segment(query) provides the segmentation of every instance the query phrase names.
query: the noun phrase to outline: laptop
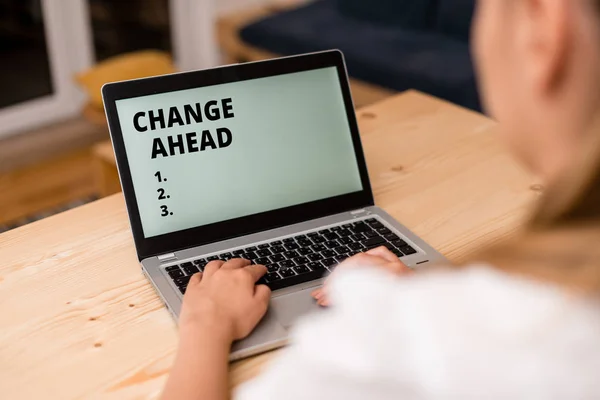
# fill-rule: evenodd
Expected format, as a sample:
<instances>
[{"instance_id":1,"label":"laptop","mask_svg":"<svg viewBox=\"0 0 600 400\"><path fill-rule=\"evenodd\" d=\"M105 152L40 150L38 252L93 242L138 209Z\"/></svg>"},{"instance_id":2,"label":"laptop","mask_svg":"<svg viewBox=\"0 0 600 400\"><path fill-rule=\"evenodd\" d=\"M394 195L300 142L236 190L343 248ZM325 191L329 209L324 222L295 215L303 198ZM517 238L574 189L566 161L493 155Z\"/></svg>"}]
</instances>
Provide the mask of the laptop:
<instances>
[{"instance_id":1,"label":"laptop","mask_svg":"<svg viewBox=\"0 0 600 400\"><path fill-rule=\"evenodd\" d=\"M105 108L136 249L142 270L175 319L179 317L183 296L190 278L212 260L247 259L267 266L268 272L261 281L273 290L269 312L249 337L233 344L231 355L232 361L285 345L290 328L299 317L319 309L310 294L339 263L348 257L378 246L386 246L408 266L415 267L444 259L439 253L375 205L367 170L342 53L333 50L271 60L108 84L102 90Z\"/></svg>"}]
</instances>

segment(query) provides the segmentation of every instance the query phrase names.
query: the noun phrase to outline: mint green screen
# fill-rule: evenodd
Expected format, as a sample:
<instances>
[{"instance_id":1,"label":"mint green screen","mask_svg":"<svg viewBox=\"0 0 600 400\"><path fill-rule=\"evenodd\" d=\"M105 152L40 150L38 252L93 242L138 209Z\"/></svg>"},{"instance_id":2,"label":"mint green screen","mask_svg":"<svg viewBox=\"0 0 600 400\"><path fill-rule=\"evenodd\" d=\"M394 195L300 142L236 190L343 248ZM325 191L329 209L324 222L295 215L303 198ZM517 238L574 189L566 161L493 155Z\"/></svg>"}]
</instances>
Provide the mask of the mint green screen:
<instances>
[{"instance_id":1,"label":"mint green screen","mask_svg":"<svg viewBox=\"0 0 600 400\"><path fill-rule=\"evenodd\" d=\"M144 235L150 237L359 191L363 190L337 71L334 67L303 72L121 100L116 103ZM182 111L185 104L205 103L231 97L231 118L195 123L139 132L134 127L134 116L140 112L163 109L166 119L172 106ZM217 148L206 147L203 151L191 152L175 149L176 154L171 156L167 138L196 131L199 146L202 132L208 130L216 142L218 128L227 128L231 133L231 142L227 147ZM152 158L155 138L159 138L169 155ZM147 114L141 121L145 126L150 127Z\"/></svg>"}]
</instances>

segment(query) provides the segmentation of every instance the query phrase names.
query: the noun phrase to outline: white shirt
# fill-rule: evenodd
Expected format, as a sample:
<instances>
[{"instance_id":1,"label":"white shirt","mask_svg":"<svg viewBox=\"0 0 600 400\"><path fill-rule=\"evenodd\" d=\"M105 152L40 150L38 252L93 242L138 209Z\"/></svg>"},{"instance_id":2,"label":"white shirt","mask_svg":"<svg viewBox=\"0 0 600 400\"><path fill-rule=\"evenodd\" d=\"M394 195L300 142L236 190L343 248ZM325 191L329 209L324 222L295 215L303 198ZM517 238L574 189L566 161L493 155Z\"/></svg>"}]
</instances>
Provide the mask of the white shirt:
<instances>
[{"instance_id":1,"label":"white shirt","mask_svg":"<svg viewBox=\"0 0 600 400\"><path fill-rule=\"evenodd\" d=\"M375 269L349 270L339 274L330 287L334 306L329 311L303 318L292 335L292 344L256 379L242 386L235 397L239 400L401 399L600 399L600 302L579 298L553 287L507 275L490 268L477 266L465 270L417 275L399 278Z\"/></svg>"}]
</instances>

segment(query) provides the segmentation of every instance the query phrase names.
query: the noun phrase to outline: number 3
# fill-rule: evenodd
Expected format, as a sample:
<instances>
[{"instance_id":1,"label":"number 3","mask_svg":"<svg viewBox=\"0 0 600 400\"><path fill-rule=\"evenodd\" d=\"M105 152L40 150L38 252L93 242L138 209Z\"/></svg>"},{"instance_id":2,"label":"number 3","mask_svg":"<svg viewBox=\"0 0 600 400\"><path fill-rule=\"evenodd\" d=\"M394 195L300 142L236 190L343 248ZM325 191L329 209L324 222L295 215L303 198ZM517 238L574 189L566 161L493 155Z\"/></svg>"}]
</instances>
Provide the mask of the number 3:
<instances>
[{"instance_id":1,"label":"number 3","mask_svg":"<svg viewBox=\"0 0 600 400\"><path fill-rule=\"evenodd\" d=\"M163 206L160 206L162 211L161 216L164 217L169 215L169 213L168 209L166 205L161 205Z\"/></svg>"}]
</instances>

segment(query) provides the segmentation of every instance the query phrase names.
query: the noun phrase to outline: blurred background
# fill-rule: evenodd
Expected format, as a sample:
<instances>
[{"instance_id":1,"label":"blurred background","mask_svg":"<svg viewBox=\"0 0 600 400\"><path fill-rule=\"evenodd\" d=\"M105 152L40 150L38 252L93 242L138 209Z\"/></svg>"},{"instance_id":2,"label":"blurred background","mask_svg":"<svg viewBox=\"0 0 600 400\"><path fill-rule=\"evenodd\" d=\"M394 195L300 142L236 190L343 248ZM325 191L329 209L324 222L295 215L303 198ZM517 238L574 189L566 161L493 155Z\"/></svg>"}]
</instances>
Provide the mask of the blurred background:
<instances>
[{"instance_id":1,"label":"blurred background","mask_svg":"<svg viewBox=\"0 0 600 400\"><path fill-rule=\"evenodd\" d=\"M100 95L100 87L107 82L265 59L278 56L338 48L345 53L356 107L368 105L401 91L416 89L478 112L480 105L469 49L469 33L475 0L60 0L0 0L0 179L0 232L5 231L117 192L120 188Z\"/></svg>"}]
</instances>

